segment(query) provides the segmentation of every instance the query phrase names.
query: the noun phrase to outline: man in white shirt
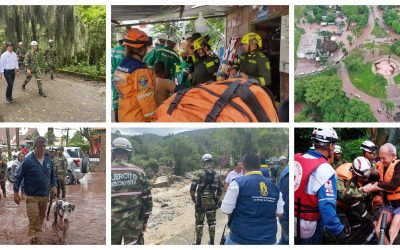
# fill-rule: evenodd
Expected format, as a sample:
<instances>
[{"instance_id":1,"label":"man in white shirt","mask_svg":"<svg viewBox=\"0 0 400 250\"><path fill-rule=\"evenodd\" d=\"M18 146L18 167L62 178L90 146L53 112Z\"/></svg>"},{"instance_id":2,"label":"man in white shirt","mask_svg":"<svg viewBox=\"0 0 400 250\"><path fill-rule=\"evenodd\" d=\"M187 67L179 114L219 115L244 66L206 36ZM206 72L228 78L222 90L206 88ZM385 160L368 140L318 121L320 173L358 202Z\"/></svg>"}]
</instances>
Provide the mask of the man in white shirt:
<instances>
[{"instance_id":1,"label":"man in white shirt","mask_svg":"<svg viewBox=\"0 0 400 250\"><path fill-rule=\"evenodd\" d=\"M17 70L19 73L18 58L15 52L13 52L13 45L12 43L8 43L6 47L7 50L1 55L0 60L0 80L4 78L5 78L7 82L6 99L6 103L9 104L15 101L12 97L13 86L15 78L15 74Z\"/></svg>"},{"instance_id":2,"label":"man in white shirt","mask_svg":"<svg viewBox=\"0 0 400 250\"><path fill-rule=\"evenodd\" d=\"M224 187L224 192L226 192L230 183L237 178L241 176L243 176L242 163L241 161L236 161L234 170L230 171L225 180Z\"/></svg>"},{"instance_id":3,"label":"man in white shirt","mask_svg":"<svg viewBox=\"0 0 400 250\"><path fill-rule=\"evenodd\" d=\"M225 245L241 244L256 245L267 244L275 244L277 231L277 217L282 216L284 203L281 193L278 188L270 179L263 176L260 170L261 163L260 158L257 154L249 153L243 157L243 166L245 175L232 181L228 188L227 192L222 203L221 209L223 213L230 215L230 217L228 225L230 229L230 234L226 239Z\"/></svg>"}]
</instances>

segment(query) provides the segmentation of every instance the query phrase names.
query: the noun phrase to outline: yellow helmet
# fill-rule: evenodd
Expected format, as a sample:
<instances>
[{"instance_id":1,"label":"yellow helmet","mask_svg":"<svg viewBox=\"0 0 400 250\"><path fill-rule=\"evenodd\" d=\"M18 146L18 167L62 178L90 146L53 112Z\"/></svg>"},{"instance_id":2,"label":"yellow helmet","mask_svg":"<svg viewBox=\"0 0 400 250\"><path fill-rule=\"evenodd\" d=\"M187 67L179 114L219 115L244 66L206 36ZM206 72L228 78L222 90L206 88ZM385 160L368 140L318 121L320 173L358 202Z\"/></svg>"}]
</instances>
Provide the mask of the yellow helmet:
<instances>
[{"instance_id":1,"label":"yellow helmet","mask_svg":"<svg viewBox=\"0 0 400 250\"><path fill-rule=\"evenodd\" d=\"M204 37L200 37L196 39L193 43L193 48L195 51L201 48L202 48L204 40Z\"/></svg>"},{"instance_id":2,"label":"yellow helmet","mask_svg":"<svg viewBox=\"0 0 400 250\"><path fill-rule=\"evenodd\" d=\"M256 41L256 42L261 49L262 45L262 41L261 37L257 33L251 32L248 33L242 36L241 43L246 44L255 43L251 41Z\"/></svg>"}]
</instances>

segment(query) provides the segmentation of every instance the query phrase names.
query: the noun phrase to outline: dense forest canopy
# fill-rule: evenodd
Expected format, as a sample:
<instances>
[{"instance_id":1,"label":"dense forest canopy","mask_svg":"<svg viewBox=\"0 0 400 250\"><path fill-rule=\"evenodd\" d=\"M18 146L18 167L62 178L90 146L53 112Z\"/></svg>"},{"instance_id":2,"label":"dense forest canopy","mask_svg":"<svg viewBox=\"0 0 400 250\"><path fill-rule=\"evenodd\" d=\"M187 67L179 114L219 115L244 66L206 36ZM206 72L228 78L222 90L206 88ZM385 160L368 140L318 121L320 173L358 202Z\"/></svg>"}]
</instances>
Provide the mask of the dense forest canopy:
<instances>
[{"instance_id":1,"label":"dense forest canopy","mask_svg":"<svg viewBox=\"0 0 400 250\"><path fill-rule=\"evenodd\" d=\"M104 6L44 5L25 6L21 5L11 5L9 6L0 6L0 40L16 44L19 42L24 42L24 48L28 50L31 41L36 40L39 44L39 49L42 54L48 45L48 40L53 39L57 51L59 66L75 65L86 66L94 65L98 74L105 74L105 61L106 56L105 52L106 34L106 7Z\"/></svg>"},{"instance_id":2,"label":"dense forest canopy","mask_svg":"<svg viewBox=\"0 0 400 250\"><path fill-rule=\"evenodd\" d=\"M302 112L296 115L295 120L298 122L311 122L315 121L320 122L353 122L355 121L366 122L377 121L368 105L368 104L356 99L350 99L347 97L342 89L342 84L341 79L337 76L335 67L321 74L304 77L296 80L295 102L304 104Z\"/></svg>"},{"instance_id":3,"label":"dense forest canopy","mask_svg":"<svg viewBox=\"0 0 400 250\"><path fill-rule=\"evenodd\" d=\"M220 168L232 166L233 161L241 159L248 152L255 152L261 155L267 159L273 157L278 157L282 155L288 157L288 129L274 128L222 128L220 129L207 129L190 131L164 136L160 136L152 134L134 135L135 136L121 135L131 141L133 149L133 156L131 160L133 164L143 167L146 171L157 168L158 165L167 164L175 166L175 174L180 174L200 168L200 164L201 156L206 153L212 154L215 160L216 167ZM118 137L117 133L112 133L112 139Z\"/></svg>"}]
</instances>

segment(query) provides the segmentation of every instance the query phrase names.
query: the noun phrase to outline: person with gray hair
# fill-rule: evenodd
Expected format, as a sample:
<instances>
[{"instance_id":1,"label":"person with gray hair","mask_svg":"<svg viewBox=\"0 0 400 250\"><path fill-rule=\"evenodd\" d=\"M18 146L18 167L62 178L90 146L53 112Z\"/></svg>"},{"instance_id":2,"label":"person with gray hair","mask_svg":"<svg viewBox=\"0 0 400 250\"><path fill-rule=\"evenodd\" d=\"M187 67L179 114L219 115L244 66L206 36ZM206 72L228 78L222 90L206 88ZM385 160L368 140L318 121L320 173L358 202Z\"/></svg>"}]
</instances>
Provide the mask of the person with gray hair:
<instances>
[{"instance_id":1,"label":"person with gray hair","mask_svg":"<svg viewBox=\"0 0 400 250\"><path fill-rule=\"evenodd\" d=\"M385 237L384 243L392 245L398 235L400 228L400 160L397 159L397 151L395 146L389 142L380 147L379 154L380 160L377 164L377 167L380 178L379 182L368 184L360 189L366 192L383 191L384 206L382 212L380 215L377 223L375 229L376 234L379 235L381 221L383 213L387 213L387 223L390 224L389 234L389 238Z\"/></svg>"},{"instance_id":2,"label":"person with gray hair","mask_svg":"<svg viewBox=\"0 0 400 250\"><path fill-rule=\"evenodd\" d=\"M29 227L28 236L32 236L31 240L31 244L40 244L38 235L42 230L42 225L45 218L45 214L48 202L48 197L50 192L56 194L56 181L53 163L49 156L45 156L46 144L46 138L39 136L34 141L33 147L34 151L27 155L21 166L19 174L16 177L13 189L14 189L14 202L19 205L21 201L21 197L18 195L22 180L24 180L24 189L26 196L26 208L29 221Z\"/></svg>"}]
</instances>

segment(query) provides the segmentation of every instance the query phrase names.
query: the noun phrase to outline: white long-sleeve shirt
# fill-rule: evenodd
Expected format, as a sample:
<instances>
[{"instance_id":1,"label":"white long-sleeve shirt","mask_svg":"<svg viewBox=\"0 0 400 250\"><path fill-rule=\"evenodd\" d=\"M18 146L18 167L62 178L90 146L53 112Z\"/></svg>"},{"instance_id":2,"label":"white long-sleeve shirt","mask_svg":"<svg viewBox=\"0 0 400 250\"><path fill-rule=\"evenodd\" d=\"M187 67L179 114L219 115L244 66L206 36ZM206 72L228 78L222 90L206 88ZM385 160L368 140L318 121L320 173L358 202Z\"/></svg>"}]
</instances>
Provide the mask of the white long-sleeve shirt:
<instances>
[{"instance_id":1,"label":"white long-sleeve shirt","mask_svg":"<svg viewBox=\"0 0 400 250\"><path fill-rule=\"evenodd\" d=\"M19 69L18 62L18 57L15 52L12 52L6 51L1 55L0 60L0 73L3 74L4 74L4 70L8 70Z\"/></svg>"},{"instance_id":2,"label":"white long-sleeve shirt","mask_svg":"<svg viewBox=\"0 0 400 250\"><path fill-rule=\"evenodd\" d=\"M228 188L227 192L223 200L221 207L221 211L226 214L231 214L236 207L236 204L239 193L239 188L238 184L236 180L233 180L230 184ZM279 195L279 199L277 203L277 208L276 213L279 214L283 214L284 210L284 206L285 202L284 202L282 197L282 193L280 191Z\"/></svg>"}]
</instances>

